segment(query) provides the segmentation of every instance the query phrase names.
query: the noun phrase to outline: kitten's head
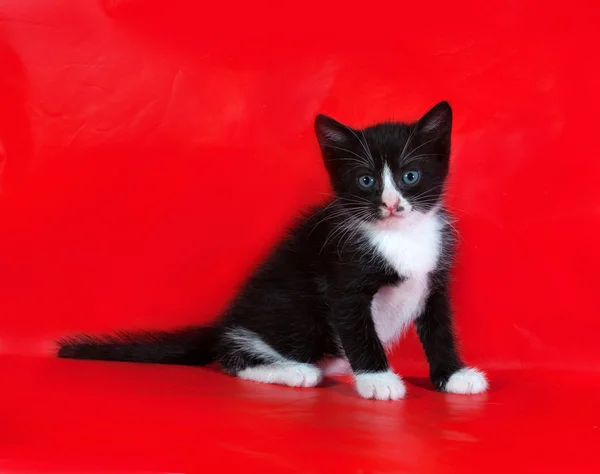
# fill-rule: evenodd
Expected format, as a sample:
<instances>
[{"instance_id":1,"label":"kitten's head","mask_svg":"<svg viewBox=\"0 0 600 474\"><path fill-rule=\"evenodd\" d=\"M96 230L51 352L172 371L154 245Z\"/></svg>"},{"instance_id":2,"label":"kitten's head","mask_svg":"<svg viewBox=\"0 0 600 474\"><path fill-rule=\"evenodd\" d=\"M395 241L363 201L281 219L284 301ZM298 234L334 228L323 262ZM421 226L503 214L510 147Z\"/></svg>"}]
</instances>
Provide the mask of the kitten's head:
<instances>
[{"instance_id":1,"label":"kitten's head","mask_svg":"<svg viewBox=\"0 0 600 474\"><path fill-rule=\"evenodd\" d=\"M421 217L439 206L448 172L451 136L452 110L448 102L440 102L416 122L408 124L392 122L382 123L363 129L353 129L324 115L317 115L315 122L315 130L330 179L340 205L359 220L381 228L396 228Z\"/></svg>"}]
</instances>

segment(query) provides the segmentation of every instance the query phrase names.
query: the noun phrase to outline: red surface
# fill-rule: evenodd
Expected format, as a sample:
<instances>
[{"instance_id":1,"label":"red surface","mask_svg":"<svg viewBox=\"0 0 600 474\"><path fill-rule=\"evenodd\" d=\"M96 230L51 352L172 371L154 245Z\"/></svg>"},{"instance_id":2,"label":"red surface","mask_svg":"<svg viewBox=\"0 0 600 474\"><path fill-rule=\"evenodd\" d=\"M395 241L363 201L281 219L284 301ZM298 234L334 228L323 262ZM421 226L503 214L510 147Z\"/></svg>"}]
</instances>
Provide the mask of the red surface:
<instances>
[{"instance_id":1,"label":"red surface","mask_svg":"<svg viewBox=\"0 0 600 474\"><path fill-rule=\"evenodd\" d=\"M15 390L0 394L2 406L26 406L27 410L5 410L2 416L4 450L10 449L9 459L0 459L0 472L77 472L271 472L436 473L597 473L599 465L597 452L600 441L600 410L597 403L600 380L589 376L539 371L491 372L494 388L490 393L471 397L435 393L423 377L407 377L408 398L397 402L379 403L358 398L351 384L332 381L323 387L303 390L244 382L210 369L119 364L41 359L20 360L8 357L0 361L0 367Z\"/></svg>"},{"instance_id":2,"label":"red surface","mask_svg":"<svg viewBox=\"0 0 600 474\"><path fill-rule=\"evenodd\" d=\"M286 3L276 8L262 3L206 5L191 1L0 0L0 364L2 368L0 457L4 470L89 470L99 466L117 471L191 471L209 462L252 469L376 472L467 472L485 470L536 472L594 472L599 417L596 404L600 358L597 282L600 232L599 151L597 146L599 7L573 2L565 9L529 1L493 1L478 5L432 1L423 6ZM53 338L66 333L140 327L169 327L212 319L298 210L321 199L328 190L312 131L313 116L320 111L357 126L388 118L413 119L442 98L450 100L456 114L450 200L462 237L455 275L454 298L458 331L466 360L492 372L492 392L481 398L451 397L410 385L409 399L392 405L359 401L347 383L303 392L243 383L204 369L85 364L43 358ZM397 349L393 361L400 373L422 377L427 371L414 333Z\"/></svg>"}]
</instances>

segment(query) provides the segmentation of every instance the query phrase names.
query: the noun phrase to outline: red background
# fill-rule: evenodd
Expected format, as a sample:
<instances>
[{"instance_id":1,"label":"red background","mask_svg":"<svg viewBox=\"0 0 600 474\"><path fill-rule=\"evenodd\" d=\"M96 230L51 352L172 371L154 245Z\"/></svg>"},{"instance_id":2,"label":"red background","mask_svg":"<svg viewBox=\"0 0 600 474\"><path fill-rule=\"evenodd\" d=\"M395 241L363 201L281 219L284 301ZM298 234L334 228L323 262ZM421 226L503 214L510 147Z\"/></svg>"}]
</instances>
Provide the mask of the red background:
<instances>
[{"instance_id":1,"label":"red background","mask_svg":"<svg viewBox=\"0 0 600 474\"><path fill-rule=\"evenodd\" d=\"M0 0L0 348L12 357L47 353L54 338L75 331L91 332L144 327L166 328L213 319L248 273L272 245L299 210L322 199L329 189L312 130L313 117L320 111L356 127L391 118L413 120L439 100L450 100L455 116L449 207L454 211L461 237L454 287L456 322L466 360L487 369L564 369L580 371L600 370L598 271L600 267L600 161L597 138L599 105L598 8L575 2L555 8L532 1L429 2L425 5L282 2L278 7L261 2L208 4L188 1ZM395 353L394 364L402 371L426 372L421 350L412 332Z\"/></svg>"}]
</instances>

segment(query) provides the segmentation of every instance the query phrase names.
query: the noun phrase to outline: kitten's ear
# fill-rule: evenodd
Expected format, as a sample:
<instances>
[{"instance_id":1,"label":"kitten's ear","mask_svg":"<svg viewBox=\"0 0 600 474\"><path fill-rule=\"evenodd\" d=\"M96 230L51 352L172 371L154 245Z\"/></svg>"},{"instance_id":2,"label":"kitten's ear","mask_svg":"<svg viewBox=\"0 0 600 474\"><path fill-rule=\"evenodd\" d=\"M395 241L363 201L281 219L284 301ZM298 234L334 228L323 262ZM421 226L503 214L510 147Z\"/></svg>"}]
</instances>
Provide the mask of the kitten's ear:
<instances>
[{"instance_id":1,"label":"kitten's ear","mask_svg":"<svg viewBox=\"0 0 600 474\"><path fill-rule=\"evenodd\" d=\"M352 130L343 124L325 115L319 114L315 120L314 126L317 139L321 148L324 149L328 147L338 147L342 148L346 147L351 140L352 134Z\"/></svg>"},{"instance_id":2,"label":"kitten's ear","mask_svg":"<svg viewBox=\"0 0 600 474\"><path fill-rule=\"evenodd\" d=\"M419 132L426 135L431 135L433 139L434 137L445 138L450 136L452 125L452 110L448 102L444 101L437 104L422 117L418 122Z\"/></svg>"},{"instance_id":3,"label":"kitten's ear","mask_svg":"<svg viewBox=\"0 0 600 474\"><path fill-rule=\"evenodd\" d=\"M441 157L448 159L450 155L452 120L452 110L448 102L444 101L437 104L422 117L416 124L417 132L421 137L422 143L427 143L436 150Z\"/></svg>"}]
</instances>

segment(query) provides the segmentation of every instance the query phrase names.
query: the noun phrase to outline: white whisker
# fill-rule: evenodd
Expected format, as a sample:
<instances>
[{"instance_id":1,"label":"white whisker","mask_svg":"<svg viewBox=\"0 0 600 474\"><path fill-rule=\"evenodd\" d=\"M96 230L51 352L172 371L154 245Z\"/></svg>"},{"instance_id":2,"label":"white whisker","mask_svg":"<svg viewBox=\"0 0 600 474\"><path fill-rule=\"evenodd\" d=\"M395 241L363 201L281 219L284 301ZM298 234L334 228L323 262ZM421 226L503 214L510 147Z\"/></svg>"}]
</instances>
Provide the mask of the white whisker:
<instances>
[{"instance_id":1,"label":"white whisker","mask_svg":"<svg viewBox=\"0 0 600 474\"><path fill-rule=\"evenodd\" d=\"M437 140L437 138L435 138L427 141L413 149L411 151L404 159L404 160L408 160L417 150L430 143Z\"/></svg>"}]
</instances>

